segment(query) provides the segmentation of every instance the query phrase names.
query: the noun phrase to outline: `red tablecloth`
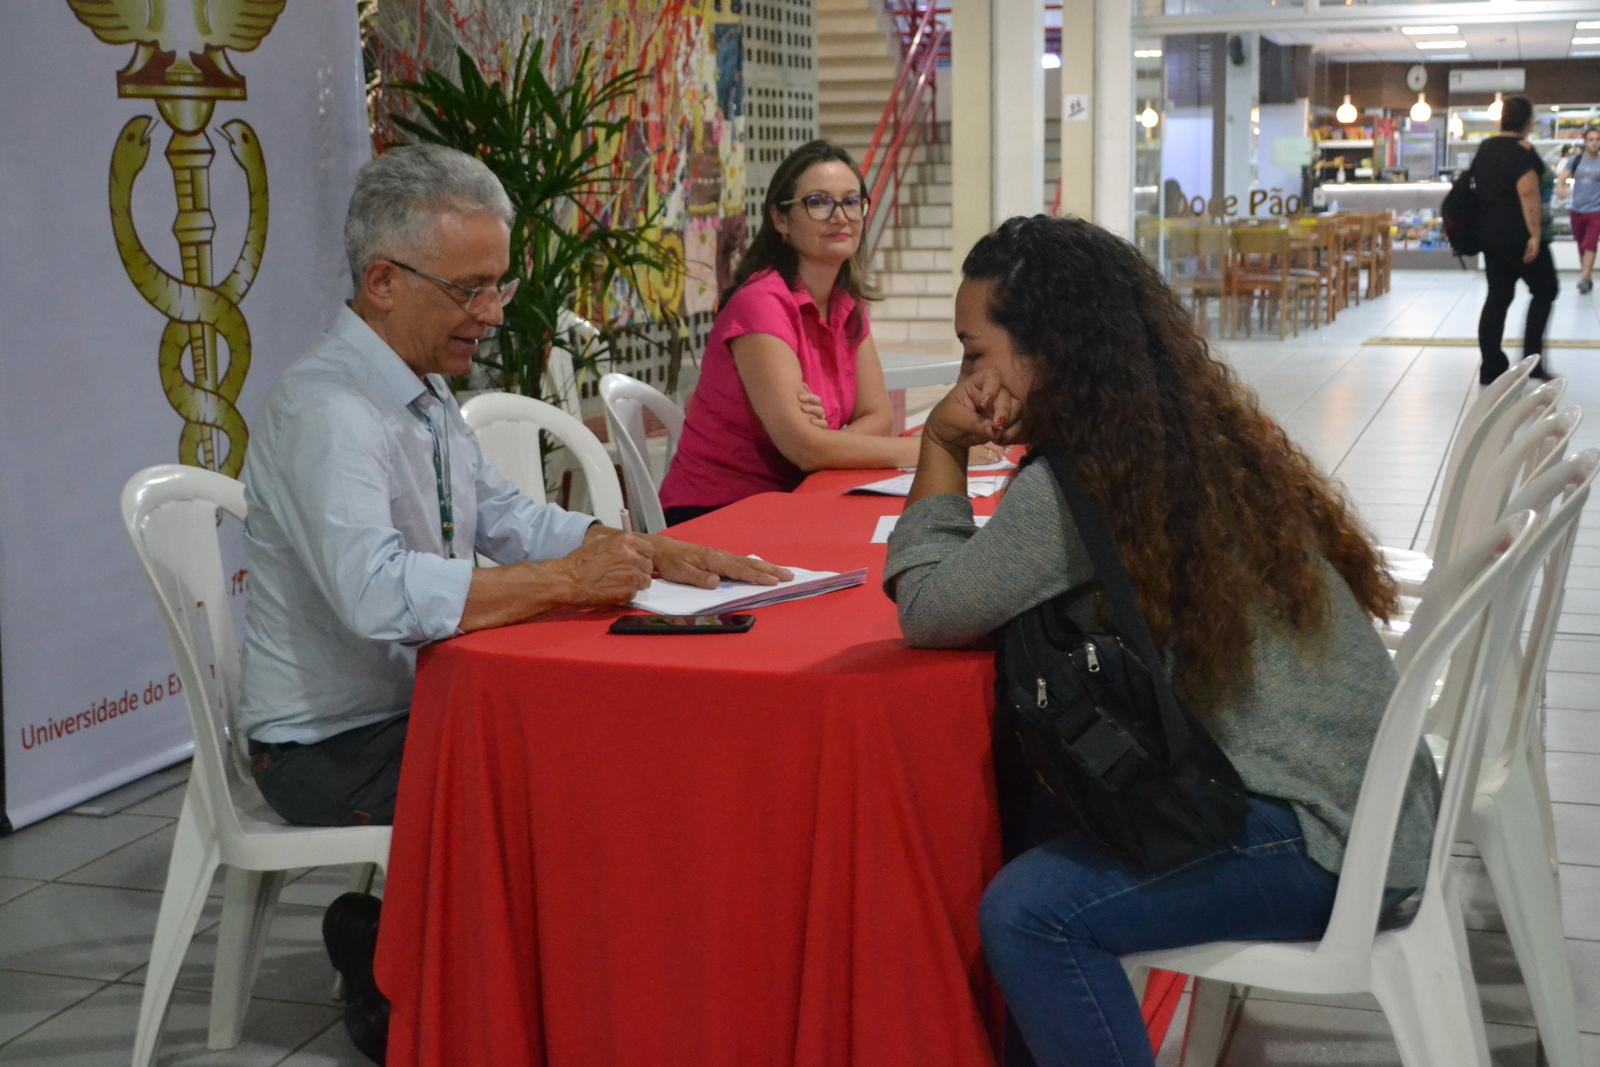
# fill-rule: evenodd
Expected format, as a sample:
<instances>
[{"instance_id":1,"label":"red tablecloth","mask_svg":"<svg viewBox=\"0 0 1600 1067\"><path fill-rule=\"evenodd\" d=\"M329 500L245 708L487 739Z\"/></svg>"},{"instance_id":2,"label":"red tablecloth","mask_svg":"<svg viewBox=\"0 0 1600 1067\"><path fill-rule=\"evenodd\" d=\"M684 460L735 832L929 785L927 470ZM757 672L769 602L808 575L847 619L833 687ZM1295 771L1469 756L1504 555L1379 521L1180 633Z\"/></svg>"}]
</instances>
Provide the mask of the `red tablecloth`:
<instances>
[{"instance_id":1,"label":"red tablecloth","mask_svg":"<svg viewBox=\"0 0 1600 1067\"><path fill-rule=\"evenodd\" d=\"M870 568L865 587L763 609L747 634L653 638L607 635L611 613L576 615L464 636L423 651L401 783L378 960L379 983L393 1002L390 1064L704 1067L993 1065L999 1042L999 1003L983 967L976 918L981 891L1000 863L990 761L991 653L910 650L879 586L885 547L868 543L878 516L900 511L901 500L837 495L862 472L815 477L807 493L756 496L679 528L685 538L814 569Z\"/></svg>"}]
</instances>

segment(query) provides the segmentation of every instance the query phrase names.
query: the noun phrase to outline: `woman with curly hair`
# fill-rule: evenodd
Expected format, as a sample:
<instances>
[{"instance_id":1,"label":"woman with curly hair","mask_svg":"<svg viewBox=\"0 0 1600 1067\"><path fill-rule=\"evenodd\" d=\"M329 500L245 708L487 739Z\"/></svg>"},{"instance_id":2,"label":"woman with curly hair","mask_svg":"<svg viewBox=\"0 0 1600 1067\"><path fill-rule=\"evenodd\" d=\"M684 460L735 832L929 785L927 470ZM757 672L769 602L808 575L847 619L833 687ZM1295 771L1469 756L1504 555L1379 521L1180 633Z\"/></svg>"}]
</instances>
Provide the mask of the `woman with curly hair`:
<instances>
[{"instance_id":1,"label":"woman with curly hair","mask_svg":"<svg viewBox=\"0 0 1600 1067\"><path fill-rule=\"evenodd\" d=\"M890 543L885 582L912 645L947 648L977 641L1029 609L1094 582L1093 566L1045 462L1024 464L987 526L976 530L964 487L966 451L979 440L1065 447L1078 482L1098 506L1121 551L1141 611L1181 693L1233 763L1249 793L1250 814L1230 846L1172 869L1135 873L1070 828L1010 860L986 891L980 915L986 956L1029 1048L1041 1064L1098 1066L1154 1063L1138 1004L1118 960L1128 953L1227 939L1315 939L1326 929L1364 766L1397 675L1372 623L1395 609L1396 589L1343 496L1208 350L1181 304L1132 245L1085 221L1041 217L1012 219L978 242L964 261L954 323L964 351L962 379L927 420L915 483ZM1418 749L1394 847L1387 903L1396 904L1423 882L1438 800L1438 781L1425 749ZM1090 596L1074 600L1069 615L1086 631L1103 627Z\"/></svg>"}]
</instances>

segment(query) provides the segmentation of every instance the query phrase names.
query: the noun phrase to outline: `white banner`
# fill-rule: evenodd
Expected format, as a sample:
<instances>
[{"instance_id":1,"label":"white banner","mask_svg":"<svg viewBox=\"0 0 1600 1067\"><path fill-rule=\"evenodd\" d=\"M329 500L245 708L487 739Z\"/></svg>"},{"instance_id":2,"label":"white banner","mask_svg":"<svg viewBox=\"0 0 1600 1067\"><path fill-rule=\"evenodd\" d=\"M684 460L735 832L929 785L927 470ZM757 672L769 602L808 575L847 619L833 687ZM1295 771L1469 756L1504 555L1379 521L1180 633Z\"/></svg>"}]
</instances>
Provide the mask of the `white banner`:
<instances>
[{"instance_id":1,"label":"white banner","mask_svg":"<svg viewBox=\"0 0 1600 1067\"><path fill-rule=\"evenodd\" d=\"M29 0L0 10L0 455L0 726L4 733L0 829L21 827L186 756L193 742L163 628L120 521L119 494L128 477L147 464L183 462L238 474L252 417L277 375L312 342L348 290L340 234L353 172L369 155L355 3L213 0L208 5L140 0ZM226 547L235 594L247 588L234 533Z\"/></svg>"}]
</instances>

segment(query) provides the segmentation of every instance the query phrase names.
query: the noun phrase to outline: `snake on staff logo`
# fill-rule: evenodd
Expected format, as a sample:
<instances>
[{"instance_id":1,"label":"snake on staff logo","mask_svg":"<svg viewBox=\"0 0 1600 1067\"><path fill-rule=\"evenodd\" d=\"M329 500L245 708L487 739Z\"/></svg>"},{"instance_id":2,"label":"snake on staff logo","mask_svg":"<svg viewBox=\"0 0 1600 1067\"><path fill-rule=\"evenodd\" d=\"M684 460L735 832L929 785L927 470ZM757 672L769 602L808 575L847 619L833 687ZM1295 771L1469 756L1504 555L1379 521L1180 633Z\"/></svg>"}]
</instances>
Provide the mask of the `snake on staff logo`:
<instances>
[{"instance_id":1,"label":"snake on staff logo","mask_svg":"<svg viewBox=\"0 0 1600 1067\"><path fill-rule=\"evenodd\" d=\"M133 184L149 159L154 118L145 114L129 119L120 130L111 158L109 192L112 232L127 275L143 299L168 320L161 334L158 362L161 384L169 404L184 420L178 448L180 461L237 476L242 468L249 434L237 402L251 362L250 331L239 305L254 280L265 251L269 205L265 159L257 133L240 118L218 127L247 180L249 214L241 252L222 282L212 283L212 238L215 231L208 172L215 153L207 132L217 102L246 99L245 79L231 65L227 51L251 52L272 29L287 0L66 0L75 16L106 44L136 46L131 62L117 74L118 97L150 100L172 133L165 151L176 189L178 210L172 229L180 249L181 277L161 267L143 246L132 213ZM228 356L223 371L219 339Z\"/></svg>"}]
</instances>

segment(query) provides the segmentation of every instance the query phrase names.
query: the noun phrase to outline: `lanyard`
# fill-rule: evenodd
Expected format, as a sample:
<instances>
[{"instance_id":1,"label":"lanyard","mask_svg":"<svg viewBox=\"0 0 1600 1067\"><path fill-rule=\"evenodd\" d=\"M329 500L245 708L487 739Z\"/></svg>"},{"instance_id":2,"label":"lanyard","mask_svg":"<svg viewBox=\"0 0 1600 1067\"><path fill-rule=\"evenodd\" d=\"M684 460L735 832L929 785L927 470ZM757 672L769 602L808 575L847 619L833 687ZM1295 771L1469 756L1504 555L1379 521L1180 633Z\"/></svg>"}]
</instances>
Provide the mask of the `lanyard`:
<instances>
[{"instance_id":1,"label":"lanyard","mask_svg":"<svg viewBox=\"0 0 1600 1067\"><path fill-rule=\"evenodd\" d=\"M440 530L447 557L455 558L453 546L454 525L449 455L448 425L437 426L422 405L422 399L418 397L418 412L428 426L432 440L432 457L436 480L436 489L440 519ZM424 384L429 396L438 403L441 421L445 418L445 404L434 391L431 383L424 379Z\"/></svg>"}]
</instances>

